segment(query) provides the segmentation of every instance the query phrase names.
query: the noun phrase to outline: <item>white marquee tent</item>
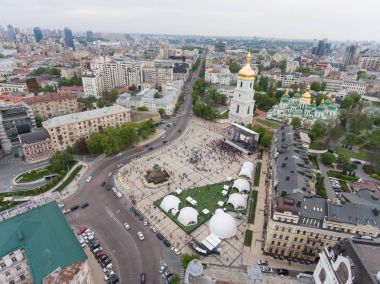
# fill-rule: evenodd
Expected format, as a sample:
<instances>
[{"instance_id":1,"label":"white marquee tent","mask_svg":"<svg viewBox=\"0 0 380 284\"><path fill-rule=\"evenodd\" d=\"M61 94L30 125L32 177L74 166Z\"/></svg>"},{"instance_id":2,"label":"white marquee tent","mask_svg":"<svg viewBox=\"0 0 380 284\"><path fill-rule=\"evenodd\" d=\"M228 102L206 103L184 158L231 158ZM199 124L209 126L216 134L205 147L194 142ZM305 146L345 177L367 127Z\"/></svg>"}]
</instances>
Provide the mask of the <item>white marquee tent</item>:
<instances>
[{"instance_id":1,"label":"white marquee tent","mask_svg":"<svg viewBox=\"0 0 380 284\"><path fill-rule=\"evenodd\" d=\"M234 219L230 214L226 213L221 209L217 209L212 217L209 222L209 226L210 232L216 236L221 239L225 239L230 238L236 235L237 231L237 227L236 223Z\"/></svg>"},{"instance_id":2,"label":"white marquee tent","mask_svg":"<svg viewBox=\"0 0 380 284\"><path fill-rule=\"evenodd\" d=\"M241 192L249 193L250 189L250 185L248 181L244 179L239 178L235 180L232 187L237 188L241 194Z\"/></svg>"},{"instance_id":3,"label":"white marquee tent","mask_svg":"<svg viewBox=\"0 0 380 284\"><path fill-rule=\"evenodd\" d=\"M245 162L244 162L240 171L239 176L244 176L248 178L249 179L251 179L253 175L254 170L254 166L252 162L247 161Z\"/></svg>"},{"instance_id":4,"label":"white marquee tent","mask_svg":"<svg viewBox=\"0 0 380 284\"><path fill-rule=\"evenodd\" d=\"M178 217L178 221L184 225L187 226L195 224L199 223L198 222L197 217L198 219L198 211L195 209L191 207L185 207L181 209Z\"/></svg>"},{"instance_id":5,"label":"white marquee tent","mask_svg":"<svg viewBox=\"0 0 380 284\"><path fill-rule=\"evenodd\" d=\"M173 195L168 195L164 197L160 205L161 209L165 211L165 212L169 212L170 210L174 209L178 211L178 207L180 202L181 202L179 198Z\"/></svg>"},{"instance_id":6,"label":"white marquee tent","mask_svg":"<svg viewBox=\"0 0 380 284\"><path fill-rule=\"evenodd\" d=\"M241 210L246 208L247 206L247 195L236 193L232 193L234 194L231 194L227 202L228 203L232 204L234 206L235 210Z\"/></svg>"}]
</instances>

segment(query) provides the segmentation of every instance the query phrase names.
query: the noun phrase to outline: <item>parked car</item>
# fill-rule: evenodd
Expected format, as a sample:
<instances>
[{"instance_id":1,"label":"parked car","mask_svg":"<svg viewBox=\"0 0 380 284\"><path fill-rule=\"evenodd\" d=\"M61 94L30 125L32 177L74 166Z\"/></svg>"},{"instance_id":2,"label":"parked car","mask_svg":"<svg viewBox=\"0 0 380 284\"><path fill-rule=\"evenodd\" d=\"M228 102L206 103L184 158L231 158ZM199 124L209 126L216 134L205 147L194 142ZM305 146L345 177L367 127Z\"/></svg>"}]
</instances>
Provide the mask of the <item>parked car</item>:
<instances>
[{"instance_id":1,"label":"parked car","mask_svg":"<svg viewBox=\"0 0 380 284\"><path fill-rule=\"evenodd\" d=\"M71 207L71 211L74 211L78 209L79 207L79 205L74 205L76 206Z\"/></svg>"},{"instance_id":2,"label":"parked car","mask_svg":"<svg viewBox=\"0 0 380 284\"><path fill-rule=\"evenodd\" d=\"M125 223L123 224L125 229L128 230L130 229L130 225L127 223Z\"/></svg>"},{"instance_id":3,"label":"parked car","mask_svg":"<svg viewBox=\"0 0 380 284\"><path fill-rule=\"evenodd\" d=\"M103 250L101 246L100 246L92 251L94 252L92 253L97 253Z\"/></svg>"},{"instance_id":4,"label":"parked car","mask_svg":"<svg viewBox=\"0 0 380 284\"><path fill-rule=\"evenodd\" d=\"M110 262L111 264L111 259L109 258L107 258L107 259L101 262L101 266L103 267L107 266Z\"/></svg>"},{"instance_id":5,"label":"parked car","mask_svg":"<svg viewBox=\"0 0 380 284\"><path fill-rule=\"evenodd\" d=\"M88 176L86 180L87 183L91 181L92 180L92 176Z\"/></svg>"},{"instance_id":6,"label":"parked car","mask_svg":"<svg viewBox=\"0 0 380 284\"><path fill-rule=\"evenodd\" d=\"M279 275L288 276L289 274L289 270L285 269L277 269L277 274Z\"/></svg>"},{"instance_id":7,"label":"parked car","mask_svg":"<svg viewBox=\"0 0 380 284\"><path fill-rule=\"evenodd\" d=\"M257 262L258 265L265 265L263 266L268 265L268 261L263 259L259 260Z\"/></svg>"},{"instance_id":8,"label":"parked car","mask_svg":"<svg viewBox=\"0 0 380 284\"><path fill-rule=\"evenodd\" d=\"M103 256L107 256L107 254L103 251L101 252L99 252L95 254L95 257L99 259L99 258Z\"/></svg>"},{"instance_id":9,"label":"parked car","mask_svg":"<svg viewBox=\"0 0 380 284\"><path fill-rule=\"evenodd\" d=\"M170 241L169 241L166 239L162 242L168 247L172 246L171 245Z\"/></svg>"},{"instance_id":10,"label":"parked car","mask_svg":"<svg viewBox=\"0 0 380 284\"><path fill-rule=\"evenodd\" d=\"M157 229L153 226L151 226L150 228L155 234L157 231Z\"/></svg>"},{"instance_id":11,"label":"parked car","mask_svg":"<svg viewBox=\"0 0 380 284\"><path fill-rule=\"evenodd\" d=\"M64 206L64 204L62 203L58 203L58 207L61 208L65 207Z\"/></svg>"},{"instance_id":12,"label":"parked car","mask_svg":"<svg viewBox=\"0 0 380 284\"><path fill-rule=\"evenodd\" d=\"M273 271L270 267L262 266L260 266L261 271L264 273L272 273Z\"/></svg>"},{"instance_id":13,"label":"parked car","mask_svg":"<svg viewBox=\"0 0 380 284\"><path fill-rule=\"evenodd\" d=\"M163 266L162 264L159 270L159 273L162 273L160 274L164 273L167 268L167 264L165 263L163 263Z\"/></svg>"},{"instance_id":14,"label":"parked car","mask_svg":"<svg viewBox=\"0 0 380 284\"><path fill-rule=\"evenodd\" d=\"M177 247L176 249L173 245L173 247L171 247L171 250L174 254L179 255L180 253L180 251Z\"/></svg>"},{"instance_id":15,"label":"parked car","mask_svg":"<svg viewBox=\"0 0 380 284\"><path fill-rule=\"evenodd\" d=\"M118 157L122 155L121 151L120 153L119 153L115 156Z\"/></svg>"},{"instance_id":16,"label":"parked car","mask_svg":"<svg viewBox=\"0 0 380 284\"><path fill-rule=\"evenodd\" d=\"M81 206L82 209L86 208L89 204L87 203L83 203Z\"/></svg>"},{"instance_id":17,"label":"parked car","mask_svg":"<svg viewBox=\"0 0 380 284\"><path fill-rule=\"evenodd\" d=\"M161 233L157 233L156 235L158 239L163 240L164 238L164 237Z\"/></svg>"},{"instance_id":18,"label":"parked car","mask_svg":"<svg viewBox=\"0 0 380 284\"><path fill-rule=\"evenodd\" d=\"M70 212L72 210L68 209L65 209L61 212L64 214L66 214Z\"/></svg>"},{"instance_id":19,"label":"parked car","mask_svg":"<svg viewBox=\"0 0 380 284\"><path fill-rule=\"evenodd\" d=\"M142 232L137 232L137 234L139 238L141 241L144 240L144 236Z\"/></svg>"},{"instance_id":20,"label":"parked car","mask_svg":"<svg viewBox=\"0 0 380 284\"><path fill-rule=\"evenodd\" d=\"M143 223L144 226L147 226L148 224L147 220L146 222L145 220Z\"/></svg>"},{"instance_id":21,"label":"parked car","mask_svg":"<svg viewBox=\"0 0 380 284\"><path fill-rule=\"evenodd\" d=\"M109 263L108 265L103 268L103 270L106 274L108 271L112 271L113 267L112 263Z\"/></svg>"},{"instance_id":22,"label":"parked car","mask_svg":"<svg viewBox=\"0 0 380 284\"><path fill-rule=\"evenodd\" d=\"M144 272L143 271L140 275L140 282L141 284L145 284L146 280L146 273Z\"/></svg>"},{"instance_id":23,"label":"parked car","mask_svg":"<svg viewBox=\"0 0 380 284\"><path fill-rule=\"evenodd\" d=\"M123 165L123 163L120 164L119 165L118 163L117 168L121 168Z\"/></svg>"},{"instance_id":24,"label":"parked car","mask_svg":"<svg viewBox=\"0 0 380 284\"><path fill-rule=\"evenodd\" d=\"M106 184L106 182L104 180L101 185L103 188Z\"/></svg>"},{"instance_id":25,"label":"parked car","mask_svg":"<svg viewBox=\"0 0 380 284\"><path fill-rule=\"evenodd\" d=\"M153 147L149 147L148 151L149 150L150 151L154 149Z\"/></svg>"}]
</instances>

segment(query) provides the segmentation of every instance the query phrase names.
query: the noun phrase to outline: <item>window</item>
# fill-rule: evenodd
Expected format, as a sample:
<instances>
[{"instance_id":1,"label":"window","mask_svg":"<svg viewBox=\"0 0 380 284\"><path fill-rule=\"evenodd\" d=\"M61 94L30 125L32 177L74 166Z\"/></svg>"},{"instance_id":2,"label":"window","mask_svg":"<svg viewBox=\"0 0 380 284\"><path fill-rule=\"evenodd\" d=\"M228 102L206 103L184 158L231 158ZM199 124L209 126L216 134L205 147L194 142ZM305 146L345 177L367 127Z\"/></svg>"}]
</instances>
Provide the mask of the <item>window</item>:
<instances>
[{"instance_id":1,"label":"window","mask_svg":"<svg viewBox=\"0 0 380 284\"><path fill-rule=\"evenodd\" d=\"M7 265L3 262L0 263L1 268L5 268L6 266Z\"/></svg>"},{"instance_id":2,"label":"window","mask_svg":"<svg viewBox=\"0 0 380 284\"><path fill-rule=\"evenodd\" d=\"M19 276L20 280L25 280L26 278L24 274L22 274Z\"/></svg>"},{"instance_id":3,"label":"window","mask_svg":"<svg viewBox=\"0 0 380 284\"><path fill-rule=\"evenodd\" d=\"M5 272L5 277L8 277L12 274L8 271Z\"/></svg>"},{"instance_id":4,"label":"window","mask_svg":"<svg viewBox=\"0 0 380 284\"><path fill-rule=\"evenodd\" d=\"M285 240L288 240L289 238L289 236L287 236L286 235Z\"/></svg>"},{"instance_id":5,"label":"window","mask_svg":"<svg viewBox=\"0 0 380 284\"><path fill-rule=\"evenodd\" d=\"M247 114L250 114L250 106L248 106Z\"/></svg>"},{"instance_id":6,"label":"window","mask_svg":"<svg viewBox=\"0 0 380 284\"><path fill-rule=\"evenodd\" d=\"M17 271L21 270L21 268L22 267L18 266L16 268Z\"/></svg>"},{"instance_id":7,"label":"window","mask_svg":"<svg viewBox=\"0 0 380 284\"><path fill-rule=\"evenodd\" d=\"M17 262L17 258L16 257L12 257L11 259L13 263Z\"/></svg>"},{"instance_id":8,"label":"window","mask_svg":"<svg viewBox=\"0 0 380 284\"><path fill-rule=\"evenodd\" d=\"M294 238L295 243L298 239L298 237L294 237Z\"/></svg>"},{"instance_id":9,"label":"window","mask_svg":"<svg viewBox=\"0 0 380 284\"><path fill-rule=\"evenodd\" d=\"M240 87L242 87L243 83L241 81L240 83Z\"/></svg>"},{"instance_id":10,"label":"window","mask_svg":"<svg viewBox=\"0 0 380 284\"><path fill-rule=\"evenodd\" d=\"M240 113L239 112L240 105L237 105L236 113Z\"/></svg>"}]
</instances>

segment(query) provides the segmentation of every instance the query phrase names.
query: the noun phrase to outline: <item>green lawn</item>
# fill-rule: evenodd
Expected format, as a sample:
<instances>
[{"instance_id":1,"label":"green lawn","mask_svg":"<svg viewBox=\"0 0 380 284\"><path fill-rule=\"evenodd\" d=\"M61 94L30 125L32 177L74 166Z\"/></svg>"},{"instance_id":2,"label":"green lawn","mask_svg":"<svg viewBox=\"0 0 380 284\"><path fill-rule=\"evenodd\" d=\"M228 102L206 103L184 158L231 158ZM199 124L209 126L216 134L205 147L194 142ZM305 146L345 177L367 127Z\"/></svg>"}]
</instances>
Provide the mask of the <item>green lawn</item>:
<instances>
[{"instance_id":1,"label":"green lawn","mask_svg":"<svg viewBox=\"0 0 380 284\"><path fill-rule=\"evenodd\" d=\"M308 153L309 159L316 168L317 169L319 169L319 167L317 159L317 155L312 153L310 153L309 155Z\"/></svg>"},{"instance_id":2,"label":"green lawn","mask_svg":"<svg viewBox=\"0 0 380 284\"><path fill-rule=\"evenodd\" d=\"M252 242L253 232L250 230L246 230L244 238L244 244L245 246L249 246L250 247Z\"/></svg>"},{"instance_id":3,"label":"green lawn","mask_svg":"<svg viewBox=\"0 0 380 284\"><path fill-rule=\"evenodd\" d=\"M275 129L279 128L279 125L273 122L267 120L261 119L257 119L255 120L262 124Z\"/></svg>"},{"instance_id":4,"label":"green lawn","mask_svg":"<svg viewBox=\"0 0 380 284\"><path fill-rule=\"evenodd\" d=\"M328 149L328 145L323 141L318 141L319 140L315 141L312 141L310 144L310 149L317 150L326 150Z\"/></svg>"},{"instance_id":5,"label":"green lawn","mask_svg":"<svg viewBox=\"0 0 380 284\"><path fill-rule=\"evenodd\" d=\"M347 149L341 147L337 147L336 149L336 153L339 155L344 155L350 158L358 159L363 160L368 160L367 153L364 151L354 152Z\"/></svg>"},{"instance_id":6,"label":"green lawn","mask_svg":"<svg viewBox=\"0 0 380 284\"><path fill-rule=\"evenodd\" d=\"M49 171L48 167L43 167L45 168L42 168L23 173L17 177L16 182L21 183L23 183L35 181L44 177L52 173Z\"/></svg>"},{"instance_id":7,"label":"green lawn","mask_svg":"<svg viewBox=\"0 0 380 284\"><path fill-rule=\"evenodd\" d=\"M258 191L252 191L252 196L251 205L249 211L248 219L248 223L253 224L254 224L255 216L256 205L257 203Z\"/></svg>"},{"instance_id":8,"label":"green lawn","mask_svg":"<svg viewBox=\"0 0 380 284\"><path fill-rule=\"evenodd\" d=\"M258 162L256 167L255 174L254 182L254 186L259 186L260 179L261 169L261 162Z\"/></svg>"},{"instance_id":9,"label":"green lawn","mask_svg":"<svg viewBox=\"0 0 380 284\"><path fill-rule=\"evenodd\" d=\"M357 181L359 178L355 176L351 176L345 175L342 173L338 171L335 171L331 170L327 172L327 174L330 178L331 177L348 181Z\"/></svg>"},{"instance_id":10,"label":"green lawn","mask_svg":"<svg viewBox=\"0 0 380 284\"><path fill-rule=\"evenodd\" d=\"M77 175L83 167L84 166L80 165L76 167L70 175L70 176L63 181L61 185L57 187L54 191L58 191L59 192L66 188Z\"/></svg>"},{"instance_id":11,"label":"green lawn","mask_svg":"<svg viewBox=\"0 0 380 284\"><path fill-rule=\"evenodd\" d=\"M213 184L191 189L185 190L181 194L176 196L181 200L179 207L179 211L184 207L193 207L186 200L187 197L190 196L198 202L197 206L193 206L199 212L198 219L198 224L193 225L189 226L184 226L177 221L178 213L175 217L170 213L164 212L167 216L173 220L178 226L182 228L185 232L190 233L198 227L209 219L214 213L216 209L221 208L217 205L218 201L223 201L228 199L228 195L224 196L222 195L223 185L229 184L231 182L220 182L222 183ZM232 205L230 204L223 206L229 211L235 211ZM207 209L211 212L209 214L205 215L201 212L203 209ZM155 201L155 205L159 207L163 198ZM237 192L233 188L230 192L231 193ZM244 210L242 213L245 214Z\"/></svg>"}]
</instances>

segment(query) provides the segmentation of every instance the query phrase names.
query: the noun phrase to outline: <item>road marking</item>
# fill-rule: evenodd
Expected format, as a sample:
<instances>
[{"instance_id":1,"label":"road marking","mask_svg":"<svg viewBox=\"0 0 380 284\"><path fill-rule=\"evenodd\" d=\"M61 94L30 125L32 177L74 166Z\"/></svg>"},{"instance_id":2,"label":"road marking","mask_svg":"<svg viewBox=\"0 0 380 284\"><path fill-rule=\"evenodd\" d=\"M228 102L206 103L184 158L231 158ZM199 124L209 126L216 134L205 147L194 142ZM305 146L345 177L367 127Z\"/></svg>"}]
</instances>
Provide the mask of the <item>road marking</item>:
<instances>
[{"instance_id":1,"label":"road marking","mask_svg":"<svg viewBox=\"0 0 380 284\"><path fill-rule=\"evenodd\" d=\"M140 252L136 244L135 240L134 240L129 232L127 232L126 235L129 240L129 243L132 243L134 246L137 252L138 256L138 260L140 271L144 271L142 269L142 264L141 259ZM122 227L123 231L124 230L124 226L123 225L113 214L111 210L111 209L106 206L105 209L106 213L118 224Z\"/></svg>"}]
</instances>

